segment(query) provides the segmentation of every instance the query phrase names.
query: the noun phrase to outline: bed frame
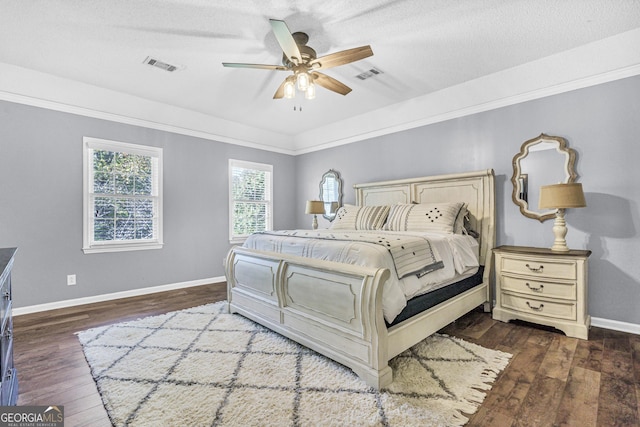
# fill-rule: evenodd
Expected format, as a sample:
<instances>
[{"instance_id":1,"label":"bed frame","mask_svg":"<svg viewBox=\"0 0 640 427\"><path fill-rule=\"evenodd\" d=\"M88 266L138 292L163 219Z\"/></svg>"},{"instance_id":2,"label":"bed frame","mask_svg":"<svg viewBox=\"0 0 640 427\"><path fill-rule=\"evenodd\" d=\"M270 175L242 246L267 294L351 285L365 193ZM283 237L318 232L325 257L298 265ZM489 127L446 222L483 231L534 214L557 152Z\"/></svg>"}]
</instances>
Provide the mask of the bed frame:
<instances>
[{"instance_id":1,"label":"bed frame","mask_svg":"<svg viewBox=\"0 0 640 427\"><path fill-rule=\"evenodd\" d=\"M385 324L381 306L383 285L391 273L386 268L370 268L276 253L233 247L228 254L225 265L227 279L229 312L243 315L350 368L371 386L379 389L391 383L392 371L388 364L389 360L483 303L486 311L490 308L490 287L489 283L491 251L495 243L495 196L494 171L488 170L354 185L357 205L374 205L419 202L463 201L467 203L470 219L470 228L479 234L480 264L485 266L482 284L389 328Z\"/></svg>"}]
</instances>

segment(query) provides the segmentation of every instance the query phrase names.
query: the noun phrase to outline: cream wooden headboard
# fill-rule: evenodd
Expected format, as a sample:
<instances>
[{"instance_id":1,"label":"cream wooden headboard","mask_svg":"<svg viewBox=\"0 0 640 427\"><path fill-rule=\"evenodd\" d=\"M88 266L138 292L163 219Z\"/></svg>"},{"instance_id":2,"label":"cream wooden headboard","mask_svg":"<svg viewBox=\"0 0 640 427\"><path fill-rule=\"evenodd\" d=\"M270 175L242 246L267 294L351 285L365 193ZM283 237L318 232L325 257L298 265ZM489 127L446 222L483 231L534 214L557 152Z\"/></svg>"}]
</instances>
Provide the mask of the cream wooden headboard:
<instances>
[{"instance_id":1,"label":"cream wooden headboard","mask_svg":"<svg viewBox=\"0 0 640 427\"><path fill-rule=\"evenodd\" d=\"M480 264L484 266L491 256L491 251L495 245L495 192L494 173L493 169L479 171L415 178L359 184L353 185L356 192L356 201L358 205L389 205L399 203L466 202L470 221L469 228L479 234L478 240L480 248Z\"/></svg>"}]
</instances>

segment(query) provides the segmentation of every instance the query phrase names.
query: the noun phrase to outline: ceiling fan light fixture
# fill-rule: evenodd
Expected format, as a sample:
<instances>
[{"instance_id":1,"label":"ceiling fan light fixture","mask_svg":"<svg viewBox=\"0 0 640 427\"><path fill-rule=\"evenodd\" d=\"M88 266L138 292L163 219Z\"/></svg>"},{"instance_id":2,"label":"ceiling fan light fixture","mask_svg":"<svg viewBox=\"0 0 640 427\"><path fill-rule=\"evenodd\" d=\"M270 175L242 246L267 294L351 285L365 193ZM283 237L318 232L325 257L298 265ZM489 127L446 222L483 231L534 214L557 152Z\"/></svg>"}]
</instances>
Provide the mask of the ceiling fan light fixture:
<instances>
[{"instance_id":1,"label":"ceiling fan light fixture","mask_svg":"<svg viewBox=\"0 0 640 427\"><path fill-rule=\"evenodd\" d=\"M295 90L295 84L292 80L288 79L287 80L286 82L285 82L283 90L284 90L284 97L287 99L292 99L294 98L296 93Z\"/></svg>"},{"instance_id":2,"label":"ceiling fan light fixture","mask_svg":"<svg viewBox=\"0 0 640 427\"><path fill-rule=\"evenodd\" d=\"M297 81L297 86L298 90L302 91L306 91L310 84L310 78L309 74L305 71L301 71L296 73Z\"/></svg>"},{"instance_id":3,"label":"ceiling fan light fixture","mask_svg":"<svg viewBox=\"0 0 640 427\"><path fill-rule=\"evenodd\" d=\"M281 20L269 19L273 33L282 50L282 65L274 65L243 63L234 63L222 62L224 67L249 68L293 72L278 87L272 99L279 99L283 98L292 99L296 97L296 87L305 94L305 99L315 99L315 83L326 89L345 96L352 90L348 86L329 76L318 71L348 64L372 56L373 52L369 45L357 47L328 54L318 58L315 50L307 45L309 38L308 34L301 32L291 33L286 23Z\"/></svg>"},{"instance_id":4,"label":"ceiling fan light fixture","mask_svg":"<svg viewBox=\"0 0 640 427\"><path fill-rule=\"evenodd\" d=\"M305 98L309 100L315 99L316 93L315 86L312 82L307 88L305 91Z\"/></svg>"}]
</instances>

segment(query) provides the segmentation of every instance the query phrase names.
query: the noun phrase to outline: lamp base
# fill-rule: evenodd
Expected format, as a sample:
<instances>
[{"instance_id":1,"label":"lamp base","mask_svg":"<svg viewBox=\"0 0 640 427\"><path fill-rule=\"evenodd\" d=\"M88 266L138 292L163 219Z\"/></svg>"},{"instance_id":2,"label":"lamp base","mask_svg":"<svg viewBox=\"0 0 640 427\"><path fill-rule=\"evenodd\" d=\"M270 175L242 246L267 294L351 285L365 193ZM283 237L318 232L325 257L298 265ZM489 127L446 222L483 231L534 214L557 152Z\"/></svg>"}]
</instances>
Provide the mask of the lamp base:
<instances>
[{"instance_id":1,"label":"lamp base","mask_svg":"<svg viewBox=\"0 0 640 427\"><path fill-rule=\"evenodd\" d=\"M566 222L564 217L565 213L563 208L561 208L556 211L556 217L554 222L553 231L555 238L553 246L551 248L552 251L563 252L568 252L569 249L566 243L565 237L567 233Z\"/></svg>"},{"instance_id":2,"label":"lamp base","mask_svg":"<svg viewBox=\"0 0 640 427\"><path fill-rule=\"evenodd\" d=\"M312 228L313 230L317 230L318 226L317 216L315 213L313 216Z\"/></svg>"},{"instance_id":3,"label":"lamp base","mask_svg":"<svg viewBox=\"0 0 640 427\"><path fill-rule=\"evenodd\" d=\"M563 246L554 244L551 248L552 251L559 252L567 252L571 250L566 245L566 244Z\"/></svg>"}]
</instances>

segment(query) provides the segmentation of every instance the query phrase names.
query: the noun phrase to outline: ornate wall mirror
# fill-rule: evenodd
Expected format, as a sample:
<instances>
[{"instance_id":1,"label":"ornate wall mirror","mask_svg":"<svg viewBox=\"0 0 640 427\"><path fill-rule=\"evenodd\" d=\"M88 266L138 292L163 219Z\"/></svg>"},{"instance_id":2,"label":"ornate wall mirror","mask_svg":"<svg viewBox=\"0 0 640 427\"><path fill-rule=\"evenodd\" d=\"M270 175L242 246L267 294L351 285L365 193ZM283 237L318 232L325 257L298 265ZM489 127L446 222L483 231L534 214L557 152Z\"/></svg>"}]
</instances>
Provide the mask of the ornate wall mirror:
<instances>
[{"instance_id":1,"label":"ornate wall mirror","mask_svg":"<svg viewBox=\"0 0 640 427\"><path fill-rule=\"evenodd\" d=\"M342 190L342 181L338 172L331 169L323 174L319 187L320 187L320 193L319 198L324 204L324 212L323 217L332 222L339 207L342 206L342 199L343 195Z\"/></svg>"},{"instance_id":2,"label":"ornate wall mirror","mask_svg":"<svg viewBox=\"0 0 640 427\"><path fill-rule=\"evenodd\" d=\"M526 217L536 219L541 222L555 217L555 211L540 210L538 206L540 186L561 183L573 183L577 176L575 169L575 162L576 156L575 151L567 146L567 141L563 138L544 134L523 143L519 153L513 157L513 175L511 179L513 186L512 198L514 203L519 206L520 212Z\"/></svg>"}]
</instances>

